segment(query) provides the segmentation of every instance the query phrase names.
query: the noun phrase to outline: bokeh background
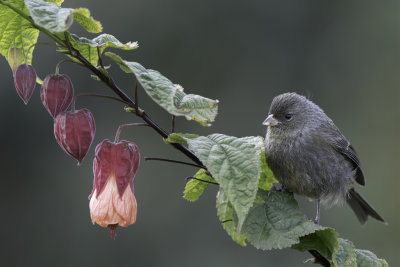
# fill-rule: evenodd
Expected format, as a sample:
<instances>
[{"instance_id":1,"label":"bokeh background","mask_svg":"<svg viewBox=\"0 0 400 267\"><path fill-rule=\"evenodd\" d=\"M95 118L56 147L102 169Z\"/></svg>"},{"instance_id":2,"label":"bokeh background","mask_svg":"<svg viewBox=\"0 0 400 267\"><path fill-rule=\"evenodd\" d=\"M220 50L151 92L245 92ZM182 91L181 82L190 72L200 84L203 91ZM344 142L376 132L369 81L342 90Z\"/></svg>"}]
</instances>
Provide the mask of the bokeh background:
<instances>
[{"instance_id":1,"label":"bokeh background","mask_svg":"<svg viewBox=\"0 0 400 267\"><path fill-rule=\"evenodd\" d=\"M94 17L103 22L104 32L114 34L120 41L139 41L140 49L129 52L117 52L127 59L140 62L146 67L158 70L174 82L183 85L185 91L220 100L219 115L211 128L205 128L181 118L177 120L177 131L198 133L204 135L217 132L235 136L265 135L262 124L274 95L293 90L308 96L321 106L354 145L363 165L367 183L360 191L389 222L389 227L371 220L362 228L348 206L330 208L322 210L322 224L336 228L342 237L352 240L358 248L371 250L394 266L400 266L400 223L399 206L400 202L398 170L400 155L399 131L400 127L400 2L364 0L352 1L234 1L140 0L88 1L66 0L65 7L89 7ZM24 106L15 91L11 71L5 59L0 59L0 134L1 138L0 235L0 261L2 266L298 266L310 255L288 249L268 251L257 250L249 244L245 249L231 241L220 225L215 210L216 187L210 187L197 203L190 203L181 198L186 178L196 172L195 168L161 162L142 162L135 180L135 191L138 202L138 218L136 224L128 228L118 229L116 241L110 239L108 230L91 224L87 199L92 187L92 161L95 145L105 138L112 139L119 124L140 121L133 116L124 113L120 104L101 99L81 97L76 106L91 108L96 120L97 129L95 141L81 167L59 148L54 138L52 120L40 101L38 85L28 106ZM156 133L146 128L132 128L123 130L122 137L138 143L142 156L155 156L186 160L180 153L164 143ZM60 71L72 77L76 93L113 94L106 87L90 78L86 70L71 64L64 64ZM56 63L64 57L52 47L42 45L35 49L33 64L42 80L48 73L53 73ZM140 90L140 104L165 130L170 128L170 117ZM111 72L118 84L132 97L135 81L133 76L122 73L117 66L112 65ZM301 207L310 217L314 216L316 204L300 199ZM74 24L70 31L94 38ZM39 41L48 42L47 37L41 36Z\"/></svg>"}]
</instances>

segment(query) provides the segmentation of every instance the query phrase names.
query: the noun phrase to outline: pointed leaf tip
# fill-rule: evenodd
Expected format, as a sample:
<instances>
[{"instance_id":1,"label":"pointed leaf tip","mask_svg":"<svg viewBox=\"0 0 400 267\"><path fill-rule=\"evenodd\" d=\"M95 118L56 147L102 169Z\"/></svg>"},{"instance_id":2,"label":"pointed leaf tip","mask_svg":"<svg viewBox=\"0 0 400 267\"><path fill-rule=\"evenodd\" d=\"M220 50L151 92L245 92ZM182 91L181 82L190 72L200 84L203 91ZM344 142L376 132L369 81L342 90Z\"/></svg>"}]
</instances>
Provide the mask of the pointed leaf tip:
<instances>
[{"instance_id":1,"label":"pointed leaf tip","mask_svg":"<svg viewBox=\"0 0 400 267\"><path fill-rule=\"evenodd\" d=\"M103 29L101 23L90 16L90 11L86 8L79 8L73 10L74 18L74 20L78 23L89 32L92 33L98 33L102 31Z\"/></svg>"}]
</instances>

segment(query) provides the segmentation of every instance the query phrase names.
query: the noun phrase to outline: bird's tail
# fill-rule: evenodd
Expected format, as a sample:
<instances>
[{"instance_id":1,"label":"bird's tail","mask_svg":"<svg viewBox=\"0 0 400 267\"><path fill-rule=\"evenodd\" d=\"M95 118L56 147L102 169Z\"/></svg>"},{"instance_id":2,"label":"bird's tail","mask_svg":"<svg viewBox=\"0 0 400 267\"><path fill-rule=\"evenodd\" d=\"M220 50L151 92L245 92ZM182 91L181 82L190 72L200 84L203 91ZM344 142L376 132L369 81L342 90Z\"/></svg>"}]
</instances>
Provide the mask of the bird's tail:
<instances>
[{"instance_id":1,"label":"bird's tail","mask_svg":"<svg viewBox=\"0 0 400 267\"><path fill-rule=\"evenodd\" d=\"M386 224L388 223L375 211L375 209L353 188L349 190L349 194L346 200L349 205L356 215L361 224L363 225L367 222L368 216L370 216Z\"/></svg>"}]
</instances>

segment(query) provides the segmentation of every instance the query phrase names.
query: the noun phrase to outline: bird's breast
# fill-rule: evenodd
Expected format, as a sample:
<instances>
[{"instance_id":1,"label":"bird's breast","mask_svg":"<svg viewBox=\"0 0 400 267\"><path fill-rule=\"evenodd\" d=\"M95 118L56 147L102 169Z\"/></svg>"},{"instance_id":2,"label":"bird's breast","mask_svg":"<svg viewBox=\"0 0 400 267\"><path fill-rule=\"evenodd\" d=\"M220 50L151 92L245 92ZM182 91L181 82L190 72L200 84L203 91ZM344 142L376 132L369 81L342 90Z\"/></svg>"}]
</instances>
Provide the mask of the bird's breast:
<instances>
[{"instance_id":1,"label":"bird's breast","mask_svg":"<svg viewBox=\"0 0 400 267\"><path fill-rule=\"evenodd\" d=\"M294 138L275 138L272 132L267 133L265 141L267 163L280 183L289 191L297 194L316 199L322 198L333 198L337 199L342 197L347 193L347 189L351 186L354 173L351 167L346 162L344 158L335 151L323 140L307 135L299 135Z\"/></svg>"}]
</instances>

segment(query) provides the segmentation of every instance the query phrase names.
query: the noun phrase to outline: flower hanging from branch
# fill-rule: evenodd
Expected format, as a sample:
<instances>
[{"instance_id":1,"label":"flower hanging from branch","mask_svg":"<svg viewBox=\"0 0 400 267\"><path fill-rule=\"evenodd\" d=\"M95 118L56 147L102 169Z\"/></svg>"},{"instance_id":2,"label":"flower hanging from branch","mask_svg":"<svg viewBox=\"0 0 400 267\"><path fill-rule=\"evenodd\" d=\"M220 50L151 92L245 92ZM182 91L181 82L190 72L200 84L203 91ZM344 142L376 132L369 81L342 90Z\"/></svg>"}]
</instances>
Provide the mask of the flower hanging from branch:
<instances>
[{"instance_id":1,"label":"flower hanging from branch","mask_svg":"<svg viewBox=\"0 0 400 267\"><path fill-rule=\"evenodd\" d=\"M111 237L115 239L116 235L116 227L121 226L126 227L136 222L137 208L137 203L134 194L133 180L139 165L140 159L140 155L138 147L132 142L127 141L113 142L105 140L95 148L95 157L93 163L94 181L93 190L90 196L90 205L89 203L91 217L93 224L97 223L101 226L110 228Z\"/></svg>"}]
</instances>

